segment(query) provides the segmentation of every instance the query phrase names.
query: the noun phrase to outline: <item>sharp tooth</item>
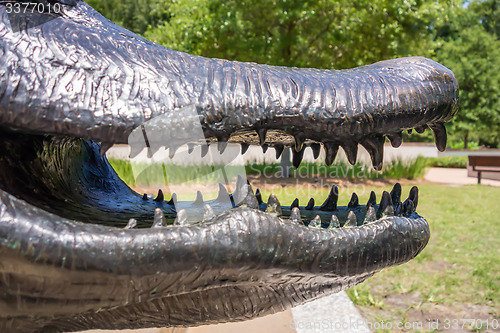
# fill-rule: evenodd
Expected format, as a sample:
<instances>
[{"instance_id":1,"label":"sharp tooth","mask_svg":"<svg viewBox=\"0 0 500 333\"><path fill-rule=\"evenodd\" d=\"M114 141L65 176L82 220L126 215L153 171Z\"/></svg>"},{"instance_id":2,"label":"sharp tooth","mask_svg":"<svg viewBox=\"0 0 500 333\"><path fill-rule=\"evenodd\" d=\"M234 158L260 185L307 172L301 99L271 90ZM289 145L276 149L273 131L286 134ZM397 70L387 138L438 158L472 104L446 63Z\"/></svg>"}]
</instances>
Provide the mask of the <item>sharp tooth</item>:
<instances>
[{"instance_id":1,"label":"sharp tooth","mask_svg":"<svg viewBox=\"0 0 500 333\"><path fill-rule=\"evenodd\" d=\"M369 199L366 206L368 207L366 208L374 206L376 203L376 195L374 191L371 191Z\"/></svg>"},{"instance_id":2,"label":"sharp tooth","mask_svg":"<svg viewBox=\"0 0 500 333\"><path fill-rule=\"evenodd\" d=\"M435 123L429 125L434 134L435 139L435 143L438 150L442 152L445 151L447 142L447 136L446 129L443 123Z\"/></svg>"},{"instance_id":3,"label":"sharp tooth","mask_svg":"<svg viewBox=\"0 0 500 333\"><path fill-rule=\"evenodd\" d=\"M337 154L339 147L339 145L337 144L324 144L325 152L326 156L325 160L325 164L330 167L333 163Z\"/></svg>"},{"instance_id":4,"label":"sharp tooth","mask_svg":"<svg viewBox=\"0 0 500 333\"><path fill-rule=\"evenodd\" d=\"M224 153L225 150L228 144L229 136L225 136L218 138L218 150L220 154Z\"/></svg>"},{"instance_id":5,"label":"sharp tooth","mask_svg":"<svg viewBox=\"0 0 500 333\"><path fill-rule=\"evenodd\" d=\"M401 202L401 197L402 189L400 183L396 183L390 193L393 204L396 205L396 204Z\"/></svg>"},{"instance_id":6,"label":"sharp tooth","mask_svg":"<svg viewBox=\"0 0 500 333\"><path fill-rule=\"evenodd\" d=\"M143 200L148 200L148 196L145 192L142 197Z\"/></svg>"},{"instance_id":7,"label":"sharp tooth","mask_svg":"<svg viewBox=\"0 0 500 333\"><path fill-rule=\"evenodd\" d=\"M204 206L204 212L203 221L208 221L212 220L215 216L215 215L214 211L210 205L206 204Z\"/></svg>"},{"instance_id":8,"label":"sharp tooth","mask_svg":"<svg viewBox=\"0 0 500 333\"><path fill-rule=\"evenodd\" d=\"M351 208L355 208L359 206L359 201L358 197L356 193L353 193L349 203L348 202L348 207Z\"/></svg>"},{"instance_id":9,"label":"sharp tooth","mask_svg":"<svg viewBox=\"0 0 500 333\"><path fill-rule=\"evenodd\" d=\"M415 207L414 203L411 199L407 199L403 204L402 210L405 215L411 215L414 211L415 213Z\"/></svg>"},{"instance_id":10,"label":"sharp tooth","mask_svg":"<svg viewBox=\"0 0 500 333\"><path fill-rule=\"evenodd\" d=\"M304 208L307 210L313 210L315 202L314 198L311 198L308 203L306 207Z\"/></svg>"},{"instance_id":11,"label":"sharp tooth","mask_svg":"<svg viewBox=\"0 0 500 333\"><path fill-rule=\"evenodd\" d=\"M341 144L341 145L345 152L348 160L351 165L354 165L356 162L357 156L357 152L358 146L357 148L357 143L353 141L348 141Z\"/></svg>"},{"instance_id":12,"label":"sharp tooth","mask_svg":"<svg viewBox=\"0 0 500 333\"><path fill-rule=\"evenodd\" d=\"M111 142L102 142L100 146L100 156L104 156L109 149L113 146L113 143Z\"/></svg>"},{"instance_id":13,"label":"sharp tooth","mask_svg":"<svg viewBox=\"0 0 500 333\"><path fill-rule=\"evenodd\" d=\"M249 144L245 143L241 143L241 153L242 155L246 153L249 147Z\"/></svg>"},{"instance_id":14,"label":"sharp tooth","mask_svg":"<svg viewBox=\"0 0 500 333\"><path fill-rule=\"evenodd\" d=\"M293 150L292 155L292 165L297 169L300 165L301 161L302 161L305 148L306 147L301 147L303 148L299 151L297 151Z\"/></svg>"},{"instance_id":15,"label":"sharp tooth","mask_svg":"<svg viewBox=\"0 0 500 333\"><path fill-rule=\"evenodd\" d=\"M188 146L188 154L191 154L193 151L195 147L195 144L191 143L189 143Z\"/></svg>"},{"instance_id":16,"label":"sharp tooth","mask_svg":"<svg viewBox=\"0 0 500 333\"><path fill-rule=\"evenodd\" d=\"M297 207L293 207L291 211L290 220L293 222L302 224L302 221L299 208Z\"/></svg>"},{"instance_id":17,"label":"sharp tooth","mask_svg":"<svg viewBox=\"0 0 500 333\"><path fill-rule=\"evenodd\" d=\"M201 156L202 158L206 156L209 150L209 145L207 142L206 144L202 144L201 147Z\"/></svg>"},{"instance_id":18,"label":"sharp tooth","mask_svg":"<svg viewBox=\"0 0 500 333\"><path fill-rule=\"evenodd\" d=\"M268 200L267 204L266 213L273 215L280 216L282 215L282 209L280 203L278 199L273 192L269 197Z\"/></svg>"},{"instance_id":19,"label":"sharp tooth","mask_svg":"<svg viewBox=\"0 0 500 333\"><path fill-rule=\"evenodd\" d=\"M308 226L312 228L321 228L321 219L319 215L316 215L310 222Z\"/></svg>"},{"instance_id":20,"label":"sharp tooth","mask_svg":"<svg viewBox=\"0 0 500 333\"><path fill-rule=\"evenodd\" d=\"M148 147L147 147L146 151L147 155L147 158L151 159L154 154L152 148Z\"/></svg>"},{"instance_id":21,"label":"sharp tooth","mask_svg":"<svg viewBox=\"0 0 500 333\"><path fill-rule=\"evenodd\" d=\"M124 228L125 229L132 229L136 227L137 225L137 220L133 218L129 219L129 220L127 224Z\"/></svg>"},{"instance_id":22,"label":"sharp tooth","mask_svg":"<svg viewBox=\"0 0 500 333\"><path fill-rule=\"evenodd\" d=\"M177 197L176 193L173 193L170 200L166 203L170 205L175 205L177 201Z\"/></svg>"},{"instance_id":23,"label":"sharp tooth","mask_svg":"<svg viewBox=\"0 0 500 333\"><path fill-rule=\"evenodd\" d=\"M262 129L258 129L257 132L259 139L259 144L262 146L265 142L266 141L267 129L261 128Z\"/></svg>"},{"instance_id":24,"label":"sharp tooth","mask_svg":"<svg viewBox=\"0 0 500 333\"><path fill-rule=\"evenodd\" d=\"M418 205L418 187L414 186L413 186L410 191L409 196L408 198L411 199L415 208L416 209Z\"/></svg>"},{"instance_id":25,"label":"sharp tooth","mask_svg":"<svg viewBox=\"0 0 500 333\"><path fill-rule=\"evenodd\" d=\"M349 211L346 222L345 223L343 227L356 227L357 225L357 218L354 212L353 211Z\"/></svg>"},{"instance_id":26,"label":"sharp tooth","mask_svg":"<svg viewBox=\"0 0 500 333\"><path fill-rule=\"evenodd\" d=\"M180 146L171 146L169 149L169 158L172 159L175 155L176 152L179 147Z\"/></svg>"},{"instance_id":27,"label":"sharp tooth","mask_svg":"<svg viewBox=\"0 0 500 333\"><path fill-rule=\"evenodd\" d=\"M177 212L177 215L174 221L174 225L180 225L180 226L188 224L187 223L187 214L185 209L182 209Z\"/></svg>"},{"instance_id":28,"label":"sharp tooth","mask_svg":"<svg viewBox=\"0 0 500 333\"><path fill-rule=\"evenodd\" d=\"M246 185L243 181L243 177L239 174L238 174L235 188L233 192L233 198L236 204L239 205L247 195L247 189Z\"/></svg>"},{"instance_id":29,"label":"sharp tooth","mask_svg":"<svg viewBox=\"0 0 500 333\"><path fill-rule=\"evenodd\" d=\"M386 207L382 214L382 216L392 216L396 215L394 213L394 207L391 205L390 205Z\"/></svg>"},{"instance_id":30,"label":"sharp tooth","mask_svg":"<svg viewBox=\"0 0 500 333\"><path fill-rule=\"evenodd\" d=\"M330 221L330 223L328 227L329 229L334 228L338 228L340 227L340 223L338 217L336 215L332 214Z\"/></svg>"},{"instance_id":31,"label":"sharp tooth","mask_svg":"<svg viewBox=\"0 0 500 333\"><path fill-rule=\"evenodd\" d=\"M267 145L269 144L264 144L261 146L264 154L267 152L269 146Z\"/></svg>"},{"instance_id":32,"label":"sharp tooth","mask_svg":"<svg viewBox=\"0 0 500 333\"><path fill-rule=\"evenodd\" d=\"M300 199L296 198L295 199L292 203L290 207L290 208L299 207L299 200Z\"/></svg>"},{"instance_id":33,"label":"sharp tooth","mask_svg":"<svg viewBox=\"0 0 500 333\"><path fill-rule=\"evenodd\" d=\"M250 208L254 209L258 209L259 207L258 201L257 200L250 185L245 184L244 186L246 187L246 195L242 203L242 205L245 205Z\"/></svg>"},{"instance_id":34,"label":"sharp tooth","mask_svg":"<svg viewBox=\"0 0 500 333\"><path fill-rule=\"evenodd\" d=\"M298 152L302 150L303 150L304 146L305 136L301 133L294 136L295 142L294 150Z\"/></svg>"},{"instance_id":35,"label":"sharp tooth","mask_svg":"<svg viewBox=\"0 0 500 333\"><path fill-rule=\"evenodd\" d=\"M423 125L421 126L415 127L415 131L420 134L424 133L425 131L428 127L427 125Z\"/></svg>"},{"instance_id":36,"label":"sharp tooth","mask_svg":"<svg viewBox=\"0 0 500 333\"><path fill-rule=\"evenodd\" d=\"M159 208L156 208L154 212L154 224L153 222L152 228L164 227L166 225L165 223L165 219L163 211Z\"/></svg>"},{"instance_id":37,"label":"sharp tooth","mask_svg":"<svg viewBox=\"0 0 500 333\"><path fill-rule=\"evenodd\" d=\"M393 205L392 200L390 194L386 191L384 191L381 200L377 213L377 216L390 216L394 215Z\"/></svg>"},{"instance_id":38,"label":"sharp tooth","mask_svg":"<svg viewBox=\"0 0 500 333\"><path fill-rule=\"evenodd\" d=\"M332 211L336 210L337 206L338 198L338 187L335 185L333 185L327 199L325 201L319 209L323 211Z\"/></svg>"},{"instance_id":39,"label":"sharp tooth","mask_svg":"<svg viewBox=\"0 0 500 333\"><path fill-rule=\"evenodd\" d=\"M367 224L373 222L375 222L377 219L375 210L373 206L369 207L368 206L365 217L364 222L363 224Z\"/></svg>"},{"instance_id":40,"label":"sharp tooth","mask_svg":"<svg viewBox=\"0 0 500 333\"><path fill-rule=\"evenodd\" d=\"M219 183L219 191L218 196L216 199L216 201L225 202L229 196L229 194L225 186L221 183Z\"/></svg>"},{"instance_id":41,"label":"sharp tooth","mask_svg":"<svg viewBox=\"0 0 500 333\"><path fill-rule=\"evenodd\" d=\"M394 204L394 215L399 216L402 212L402 203L400 202L396 203L398 204Z\"/></svg>"},{"instance_id":42,"label":"sharp tooth","mask_svg":"<svg viewBox=\"0 0 500 333\"><path fill-rule=\"evenodd\" d=\"M202 205L204 203L203 196L201 192L201 191L198 190L197 192L197 196L194 202L193 201L193 205Z\"/></svg>"},{"instance_id":43,"label":"sharp tooth","mask_svg":"<svg viewBox=\"0 0 500 333\"><path fill-rule=\"evenodd\" d=\"M385 138L382 136L375 136L365 140L361 142L362 146L367 150L371 158L373 167L377 170L381 170L383 163L383 154Z\"/></svg>"},{"instance_id":44,"label":"sharp tooth","mask_svg":"<svg viewBox=\"0 0 500 333\"><path fill-rule=\"evenodd\" d=\"M310 147L311 147L313 154L314 159L317 159L319 157L321 149L321 145L318 143L312 143Z\"/></svg>"},{"instance_id":45,"label":"sharp tooth","mask_svg":"<svg viewBox=\"0 0 500 333\"><path fill-rule=\"evenodd\" d=\"M164 201L164 197L163 193L161 189L159 189L158 192L157 197L153 200L156 202L162 202Z\"/></svg>"},{"instance_id":46,"label":"sharp tooth","mask_svg":"<svg viewBox=\"0 0 500 333\"><path fill-rule=\"evenodd\" d=\"M279 159L280 158L282 153L283 153L284 147L284 145L280 144L278 144L274 146L274 148L276 152L276 159Z\"/></svg>"},{"instance_id":47,"label":"sharp tooth","mask_svg":"<svg viewBox=\"0 0 500 333\"><path fill-rule=\"evenodd\" d=\"M259 205L260 206L263 202L260 190L261 189L257 188L255 194L255 196Z\"/></svg>"},{"instance_id":48,"label":"sharp tooth","mask_svg":"<svg viewBox=\"0 0 500 333\"><path fill-rule=\"evenodd\" d=\"M129 157L131 159L135 158L138 154L140 154L145 147L144 145L139 145L141 144L135 145L137 144L131 145L129 143L130 148L130 152Z\"/></svg>"},{"instance_id":49,"label":"sharp tooth","mask_svg":"<svg viewBox=\"0 0 500 333\"><path fill-rule=\"evenodd\" d=\"M402 132L394 133L394 134L387 135L391 143L392 147L396 148L400 147L403 141L403 140Z\"/></svg>"},{"instance_id":50,"label":"sharp tooth","mask_svg":"<svg viewBox=\"0 0 500 333\"><path fill-rule=\"evenodd\" d=\"M162 150L162 146L156 146L156 145L152 147L148 147L147 152L147 156L148 158L152 158L161 148ZM164 150L167 148L163 147ZM170 155L169 153L169 156L171 159Z\"/></svg>"}]
</instances>

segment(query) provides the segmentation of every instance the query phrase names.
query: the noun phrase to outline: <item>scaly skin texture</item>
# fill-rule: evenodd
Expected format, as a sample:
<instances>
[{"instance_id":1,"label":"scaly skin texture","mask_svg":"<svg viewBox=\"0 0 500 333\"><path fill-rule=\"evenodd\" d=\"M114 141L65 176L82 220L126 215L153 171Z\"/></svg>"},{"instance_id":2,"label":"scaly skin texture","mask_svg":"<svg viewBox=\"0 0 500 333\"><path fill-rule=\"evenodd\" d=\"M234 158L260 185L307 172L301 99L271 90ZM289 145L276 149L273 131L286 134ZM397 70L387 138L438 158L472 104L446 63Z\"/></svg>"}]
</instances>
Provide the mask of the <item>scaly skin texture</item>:
<instances>
[{"instance_id":1,"label":"scaly skin texture","mask_svg":"<svg viewBox=\"0 0 500 333\"><path fill-rule=\"evenodd\" d=\"M185 221L185 212L159 196L155 202L134 192L120 180L103 155L113 143L130 143L133 156L145 147L133 137L147 121L153 133L147 144L151 153L169 141L173 148L189 139L177 137L193 123L199 124L208 143L218 141L221 149L229 142L266 145L275 147L279 155L285 145L294 147L293 165L300 165L305 147L311 147L316 155L323 145L327 164L331 164L340 146L344 149L350 162L355 163L359 143L369 152L375 168L382 168L384 137L399 147L404 129L433 130L439 150L446 148L446 133L443 124L458 111L458 84L452 72L434 61L419 57L396 59L344 71L288 68L197 57L161 47L109 22L82 1L64 0L62 14L8 15L6 4L0 4L0 220L0 331L45 332L75 331L93 328L129 328L194 325L242 320L279 311L356 285L383 268L406 262L416 256L430 239L427 222L415 212L418 202L418 189L412 188L407 200L401 201L401 186L397 184L377 202L374 192L366 205L360 205L355 194L347 207L337 207L338 193L334 186L324 204L283 207L274 195L265 202L242 180L232 195L232 208L219 199L229 194L222 187L218 199L194 203L201 216L195 223ZM179 109L193 107L192 119L179 118Z\"/></svg>"}]
</instances>

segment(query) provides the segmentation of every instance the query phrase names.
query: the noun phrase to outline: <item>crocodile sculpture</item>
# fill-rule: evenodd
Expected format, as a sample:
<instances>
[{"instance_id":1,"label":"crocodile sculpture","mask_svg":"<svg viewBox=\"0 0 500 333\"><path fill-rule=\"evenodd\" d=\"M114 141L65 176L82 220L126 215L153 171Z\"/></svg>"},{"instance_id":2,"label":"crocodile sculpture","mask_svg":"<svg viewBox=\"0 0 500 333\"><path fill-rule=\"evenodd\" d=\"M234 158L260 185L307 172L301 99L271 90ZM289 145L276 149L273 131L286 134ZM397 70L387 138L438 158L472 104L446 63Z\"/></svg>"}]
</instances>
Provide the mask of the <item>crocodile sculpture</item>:
<instances>
[{"instance_id":1,"label":"crocodile sculpture","mask_svg":"<svg viewBox=\"0 0 500 333\"><path fill-rule=\"evenodd\" d=\"M171 326L187 326L243 320L272 313L351 287L384 268L409 261L425 247L430 236L427 222L415 212L418 202L418 188L411 188L408 199L401 201L401 186L397 183L391 193L384 192L378 202L373 191L367 204L361 206L355 193L346 207L337 206L338 194L335 185L323 205L315 205L313 198L306 206L283 207L273 194L266 203L242 180L232 195L233 209L218 210L218 199L203 202L204 216L197 222L186 222L185 213L159 195L154 199L136 193L122 182L106 160L105 151L114 143L127 143L131 133L146 122L166 116L161 123L184 129L186 122L175 115L178 109L192 105L206 140L223 150L227 142L240 143L243 151L251 144L275 147L278 157L285 146L293 147L293 164L299 166L306 146L312 149L316 158L323 146L328 166L341 146L352 164L356 161L358 143L369 152L376 170L382 167L383 144L387 136L394 147L401 145L403 131L432 129L439 151L446 148L446 134L444 125L458 110L458 85L452 71L429 59L416 57L388 60L350 70L322 70L277 67L193 56L161 47L111 23L83 1L63 0L56 2L41 1L45 9L27 14L12 12L14 2L0 2L0 332L50 332ZM57 14L47 6L60 4ZM222 186L219 197L229 196Z\"/></svg>"}]
</instances>

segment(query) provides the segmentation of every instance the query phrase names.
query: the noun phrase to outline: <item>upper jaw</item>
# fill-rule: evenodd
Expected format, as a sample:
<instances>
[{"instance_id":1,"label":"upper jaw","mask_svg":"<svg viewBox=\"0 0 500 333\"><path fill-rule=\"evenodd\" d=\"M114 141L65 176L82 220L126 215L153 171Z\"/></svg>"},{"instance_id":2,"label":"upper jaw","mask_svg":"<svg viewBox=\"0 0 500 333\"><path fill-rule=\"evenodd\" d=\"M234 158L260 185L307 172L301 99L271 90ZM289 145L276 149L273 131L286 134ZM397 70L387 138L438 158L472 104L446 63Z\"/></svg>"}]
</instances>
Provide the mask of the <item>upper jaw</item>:
<instances>
[{"instance_id":1,"label":"upper jaw","mask_svg":"<svg viewBox=\"0 0 500 333\"><path fill-rule=\"evenodd\" d=\"M0 98L0 122L5 126L26 131L74 136L103 142L107 146L116 143L130 143L134 151L136 142L130 141L132 131L161 116L163 135L151 137L151 146L158 147L168 143L170 138L163 127L182 130L187 125L178 118L178 110L192 105L196 111L190 122L202 127L205 139L262 144L294 146L299 154L304 143L324 143L328 162L332 160L339 146L343 147L352 163L356 160L357 144L362 144L371 154L375 168L381 167L381 147L387 135L395 147L401 143L401 130L430 127L435 133L437 146L441 150L446 146L446 135L443 124L455 114L458 108L458 85L455 77L449 69L431 60L419 57L395 59L344 71L286 68L197 57L163 48L109 22L82 1L73 8L68 8L63 16L31 30L13 33L4 7L0 7L0 33L2 37L0 63L0 78L4 94L9 91L9 98ZM66 32L78 31L77 35Z\"/></svg>"}]
</instances>

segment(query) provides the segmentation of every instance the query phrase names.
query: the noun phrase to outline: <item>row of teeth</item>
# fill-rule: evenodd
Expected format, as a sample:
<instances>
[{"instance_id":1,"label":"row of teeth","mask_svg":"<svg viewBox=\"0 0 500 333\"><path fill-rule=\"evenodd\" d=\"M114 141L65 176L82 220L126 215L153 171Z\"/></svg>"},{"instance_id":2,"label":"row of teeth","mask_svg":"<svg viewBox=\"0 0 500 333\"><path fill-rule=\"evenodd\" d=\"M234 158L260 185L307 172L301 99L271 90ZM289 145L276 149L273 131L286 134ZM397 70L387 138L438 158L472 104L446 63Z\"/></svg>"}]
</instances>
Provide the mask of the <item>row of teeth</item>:
<instances>
[{"instance_id":1,"label":"row of teeth","mask_svg":"<svg viewBox=\"0 0 500 333\"><path fill-rule=\"evenodd\" d=\"M287 219L294 223L302 224L314 228L326 228L355 227L374 222L385 216L408 216L415 212L418 202L418 190L416 186L412 187L406 200L401 203L401 195L402 189L400 184L396 183L390 193L384 190L379 204L376 203L376 196L373 190L365 207L360 206L357 194L353 193L347 207L337 207L339 188L334 185L324 203L317 208L312 197L306 206L299 208L299 198L295 199L289 208L282 207L278 199L274 194L270 194L267 204L263 202L259 188L254 193L250 185L239 178L239 183L235 192L230 195L221 183L218 199L228 195L233 203L233 207L237 207L234 203L235 198L241 198L239 207L247 207L264 211L270 215ZM213 221L216 215L210 204L205 204L200 191L198 191L197 200L192 204L204 207L203 220L199 223L205 223ZM322 221L320 214L311 219L303 219L302 216L313 210L317 211L342 213L346 215L346 219L341 222L336 214L331 214L328 221ZM168 226L163 211L159 208L155 208L153 228ZM188 221L186 209L180 209L173 224L182 226L193 224ZM125 228L129 229L137 227L137 220L131 218ZM160 189L158 195L154 200L158 202L163 202L164 196ZM168 204L173 205L176 201L175 192ZM364 217L357 217L363 212L360 208L365 208ZM284 210L289 210L289 214L284 215ZM148 200L146 193L142 199Z\"/></svg>"},{"instance_id":2,"label":"row of teeth","mask_svg":"<svg viewBox=\"0 0 500 333\"><path fill-rule=\"evenodd\" d=\"M358 143L362 145L368 152L372 161L373 167L378 170L382 169L383 159L383 146L386 138L382 135L374 135L364 139L359 142L351 141L345 141L341 143L329 142L318 143L314 142L304 143L308 139L300 134L294 136L295 143L293 149L292 165L298 169L303 158L305 148L310 146L315 160L319 157L322 145L325 152L325 164L329 166L333 163L337 154L339 147L342 147L350 164L354 165L357 159ZM447 136L445 127L443 123L433 123L415 127L415 131L422 134L428 127L432 130L434 134L436 146L440 152L446 148ZM257 132L260 144L264 153L268 150L270 144L266 143L266 138L267 130L260 128ZM402 132L398 132L386 135L395 149L402 144ZM227 147L229 136L218 138L217 146L221 155ZM279 159L285 147L283 144L277 144L273 143L272 146L276 151L276 158ZM201 156L203 157L208 153L210 142L201 145ZM138 149L131 146L132 150L129 158L133 158L139 154L144 147ZM105 154L112 144L102 143L101 148L101 155ZM245 143L241 143L241 153L244 154L248 150L249 144ZM192 153L196 144L188 143L188 153ZM171 147L169 151L169 157L173 158L177 149ZM148 156L152 157L154 153L148 145ZM410 135L413 129L408 129Z\"/></svg>"}]
</instances>

